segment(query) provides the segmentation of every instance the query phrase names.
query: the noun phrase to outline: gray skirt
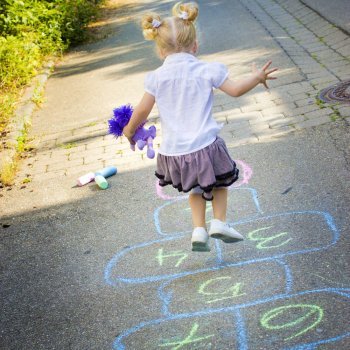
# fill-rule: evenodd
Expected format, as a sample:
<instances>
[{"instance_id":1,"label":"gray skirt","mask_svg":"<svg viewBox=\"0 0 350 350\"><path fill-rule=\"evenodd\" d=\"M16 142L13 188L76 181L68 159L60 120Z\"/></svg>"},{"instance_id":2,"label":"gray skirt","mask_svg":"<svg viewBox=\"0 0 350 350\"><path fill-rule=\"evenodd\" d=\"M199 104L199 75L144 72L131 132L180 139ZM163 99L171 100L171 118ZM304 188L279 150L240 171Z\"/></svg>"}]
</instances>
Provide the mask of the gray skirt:
<instances>
[{"instance_id":1,"label":"gray skirt","mask_svg":"<svg viewBox=\"0 0 350 350\"><path fill-rule=\"evenodd\" d=\"M235 182L238 178L239 171L235 163L231 158L229 154L224 140L217 136L217 139L210 145L198 151L189 154L177 156L167 156L158 154L157 159L157 168L155 174L159 181L160 186L172 185L176 189L181 192L188 192L195 188L200 188L204 199L209 200L213 199L211 192L214 188L225 187L229 186Z\"/></svg>"}]
</instances>

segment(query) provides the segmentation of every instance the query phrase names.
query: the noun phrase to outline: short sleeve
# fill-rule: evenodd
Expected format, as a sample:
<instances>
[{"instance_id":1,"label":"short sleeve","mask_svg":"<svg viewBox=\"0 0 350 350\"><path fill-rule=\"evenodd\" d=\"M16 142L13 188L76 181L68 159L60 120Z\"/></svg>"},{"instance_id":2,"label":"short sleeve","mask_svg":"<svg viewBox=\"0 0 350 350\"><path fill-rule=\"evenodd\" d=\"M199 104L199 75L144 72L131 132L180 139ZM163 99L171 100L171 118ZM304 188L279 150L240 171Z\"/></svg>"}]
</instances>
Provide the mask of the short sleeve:
<instances>
[{"instance_id":1,"label":"short sleeve","mask_svg":"<svg viewBox=\"0 0 350 350\"><path fill-rule=\"evenodd\" d=\"M156 94L156 77L155 72L151 72L146 75L144 83L144 90L153 96L157 95Z\"/></svg>"},{"instance_id":2,"label":"short sleeve","mask_svg":"<svg viewBox=\"0 0 350 350\"><path fill-rule=\"evenodd\" d=\"M210 66L211 79L213 87L215 88L219 88L224 82L228 77L229 73L227 68L224 64L220 63L211 63Z\"/></svg>"}]
</instances>

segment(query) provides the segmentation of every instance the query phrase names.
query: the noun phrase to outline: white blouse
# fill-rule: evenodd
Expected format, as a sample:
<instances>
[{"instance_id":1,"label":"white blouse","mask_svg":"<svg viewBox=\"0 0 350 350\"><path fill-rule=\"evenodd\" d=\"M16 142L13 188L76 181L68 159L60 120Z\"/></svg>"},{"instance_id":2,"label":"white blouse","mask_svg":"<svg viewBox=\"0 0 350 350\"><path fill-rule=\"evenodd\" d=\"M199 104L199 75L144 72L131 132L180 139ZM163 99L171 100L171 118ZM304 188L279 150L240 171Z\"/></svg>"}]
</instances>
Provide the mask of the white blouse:
<instances>
[{"instance_id":1,"label":"white blouse","mask_svg":"<svg viewBox=\"0 0 350 350\"><path fill-rule=\"evenodd\" d=\"M162 143L159 150L160 154L171 156L188 154L199 150L214 142L221 127L218 124L212 116L213 94L213 88L219 88L228 77L228 71L225 65L218 63L207 63L199 60L191 54L187 53L176 53L167 56L162 66L152 72L148 73L145 79L145 91L154 96L159 111L162 131Z\"/></svg>"}]
</instances>

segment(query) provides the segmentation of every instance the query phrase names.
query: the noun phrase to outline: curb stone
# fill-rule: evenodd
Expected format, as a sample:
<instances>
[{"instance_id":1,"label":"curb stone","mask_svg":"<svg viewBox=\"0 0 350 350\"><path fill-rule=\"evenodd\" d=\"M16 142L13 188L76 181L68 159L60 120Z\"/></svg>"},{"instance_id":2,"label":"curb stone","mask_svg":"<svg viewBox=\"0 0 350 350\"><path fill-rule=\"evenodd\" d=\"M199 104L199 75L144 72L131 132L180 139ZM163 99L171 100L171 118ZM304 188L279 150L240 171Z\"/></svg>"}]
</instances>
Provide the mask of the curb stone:
<instances>
[{"instance_id":1,"label":"curb stone","mask_svg":"<svg viewBox=\"0 0 350 350\"><path fill-rule=\"evenodd\" d=\"M9 131L4 140L3 141L3 147L0 151L1 155L0 162L0 172L8 165L14 164L16 159L19 154L18 149L20 139L28 127L31 123L33 113L37 106L33 100L34 94L42 94L44 90L46 82L48 79L54 66L54 62L49 60L43 67L41 73L34 77L29 86L25 89L24 93L20 99L12 119L8 126Z\"/></svg>"}]
</instances>

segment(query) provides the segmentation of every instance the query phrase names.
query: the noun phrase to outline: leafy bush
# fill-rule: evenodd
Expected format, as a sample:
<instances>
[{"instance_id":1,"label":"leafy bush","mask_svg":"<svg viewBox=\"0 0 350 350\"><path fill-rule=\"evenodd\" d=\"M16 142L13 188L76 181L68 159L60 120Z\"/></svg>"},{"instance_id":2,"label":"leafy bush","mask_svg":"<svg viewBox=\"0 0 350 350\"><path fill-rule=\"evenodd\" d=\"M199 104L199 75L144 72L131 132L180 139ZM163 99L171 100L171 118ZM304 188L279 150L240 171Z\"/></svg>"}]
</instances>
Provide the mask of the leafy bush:
<instances>
[{"instance_id":1,"label":"leafy bush","mask_svg":"<svg viewBox=\"0 0 350 350\"><path fill-rule=\"evenodd\" d=\"M47 56L60 53L72 45L80 44L85 38L85 27L97 13L100 0L0 0L0 102L7 101L13 101L13 97L21 86L26 85L41 67L43 62ZM9 103L0 103L0 132L12 112L14 107Z\"/></svg>"}]
</instances>

